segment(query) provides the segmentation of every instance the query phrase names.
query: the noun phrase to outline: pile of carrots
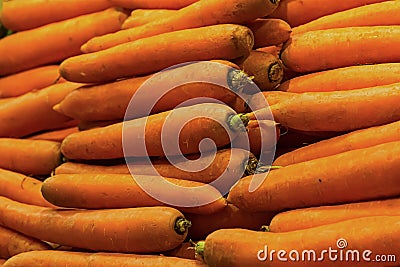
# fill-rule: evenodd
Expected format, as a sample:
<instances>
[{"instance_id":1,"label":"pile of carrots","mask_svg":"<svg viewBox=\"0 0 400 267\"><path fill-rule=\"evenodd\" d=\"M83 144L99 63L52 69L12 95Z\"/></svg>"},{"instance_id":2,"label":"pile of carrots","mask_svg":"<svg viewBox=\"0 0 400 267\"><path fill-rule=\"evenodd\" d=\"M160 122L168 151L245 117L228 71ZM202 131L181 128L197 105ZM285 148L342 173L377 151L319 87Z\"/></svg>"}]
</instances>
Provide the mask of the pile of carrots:
<instances>
[{"instance_id":1,"label":"pile of carrots","mask_svg":"<svg viewBox=\"0 0 400 267\"><path fill-rule=\"evenodd\" d=\"M347 266L400 267L400 1L366 0L327 1L323 0L92 0L10 0L2 2L0 20L0 267L35 266L219 266ZM371 261L333 261L326 257L321 260L279 260L276 255L289 258L278 251L315 251L319 257L330 247L341 250L372 250ZM173 148L174 140L164 140L163 134L177 139ZM348 246L338 247L338 242L345 240ZM387 261L377 261L376 255L384 256Z\"/></svg>"}]
</instances>

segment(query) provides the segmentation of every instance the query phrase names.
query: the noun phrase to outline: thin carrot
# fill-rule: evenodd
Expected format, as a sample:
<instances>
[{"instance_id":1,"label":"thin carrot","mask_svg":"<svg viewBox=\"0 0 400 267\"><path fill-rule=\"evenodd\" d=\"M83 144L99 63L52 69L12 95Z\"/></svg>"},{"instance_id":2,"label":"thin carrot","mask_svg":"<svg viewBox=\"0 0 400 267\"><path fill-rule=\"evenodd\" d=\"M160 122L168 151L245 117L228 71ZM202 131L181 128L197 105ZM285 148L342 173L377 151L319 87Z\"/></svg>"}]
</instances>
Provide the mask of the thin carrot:
<instances>
[{"instance_id":1,"label":"thin carrot","mask_svg":"<svg viewBox=\"0 0 400 267\"><path fill-rule=\"evenodd\" d=\"M0 181L1 179L0 188L0 195L14 200L20 202L28 204L46 207L56 207L44 199L41 193L41 186L42 182L38 180L21 174L6 170L0 169Z\"/></svg>"},{"instance_id":2,"label":"thin carrot","mask_svg":"<svg viewBox=\"0 0 400 267\"><path fill-rule=\"evenodd\" d=\"M298 208L354 202L399 196L399 182L398 175L400 171L400 142L390 142L384 144L346 152L327 157L312 160L287 166L273 171L268 174L257 174L243 178L232 188L228 196L228 201L245 210L254 212L263 211L279 211ZM248 187L252 181L252 188ZM254 192L248 190L253 190L258 186Z\"/></svg>"},{"instance_id":3,"label":"thin carrot","mask_svg":"<svg viewBox=\"0 0 400 267\"><path fill-rule=\"evenodd\" d=\"M168 251L162 254L170 257L174 257L186 259L196 259L195 250L192 243L190 242L184 242L176 248L172 250Z\"/></svg>"},{"instance_id":4,"label":"thin carrot","mask_svg":"<svg viewBox=\"0 0 400 267\"><path fill-rule=\"evenodd\" d=\"M34 251L20 254L8 260L4 267L40 266L46 267L55 266L64 266L85 267L89 266L104 267L116 266L131 267L145 266L160 267L208 267L199 260L185 259L174 257L170 257L150 255L120 254L122 253L98 253L80 252L58 251Z\"/></svg>"},{"instance_id":5,"label":"thin carrot","mask_svg":"<svg viewBox=\"0 0 400 267\"><path fill-rule=\"evenodd\" d=\"M388 63L384 64L379 64L367 65L353 66L323 71L300 76L286 81L279 86L277 90L296 93L311 92L315 92L319 91L321 92L349 90L384 85L400 82L400 63ZM361 77L358 79L354 79L354 77Z\"/></svg>"},{"instance_id":6,"label":"thin carrot","mask_svg":"<svg viewBox=\"0 0 400 267\"><path fill-rule=\"evenodd\" d=\"M0 196L1 225L35 238L62 245L98 251L141 253L160 252L169 250L174 248L184 241L187 234L187 229L190 224L178 210L168 207L152 207L121 209L95 210L86 210L54 209L22 204Z\"/></svg>"},{"instance_id":7,"label":"thin carrot","mask_svg":"<svg viewBox=\"0 0 400 267\"><path fill-rule=\"evenodd\" d=\"M376 145L396 141L400 141L400 119L399 121L385 125L373 127L352 132L329 139L321 141L311 145L306 146L285 154L277 158L274 162L274 165L285 166L318 158L330 156L352 150L370 147Z\"/></svg>"},{"instance_id":8,"label":"thin carrot","mask_svg":"<svg viewBox=\"0 0 400 267\"><path fill-rule=\"evenodd\" d=\"M32 140L44 140L57 142L61 142L70 134L78 132L78 127L71 127L63 129L60 130L48 131L41 133L33 135L34 136L27 137L27 139Z\"/></svg>"},{"instance_id":9,"label":"thin carrot","mask_svg":"<svg viewBox=\"0 0 400 267\"><path fill-rule=\"evenodd\" d=\"M0 40L0 53L2 56L0 60L0 75L6 75L15 73L43 65L58 62L72 56L80 54L80 46L92 37L117 31L121 26L122 22L126 19L127 15L121 11L111 8L106 10L53 23L29 30L23 31L8 36ZM29 50L25 45L29 43Z\"/></svg>"},{"instance_id":10,"label":"thin carrot","mask_svg":"<svg viewBox=\"0 0 400 267\"><path fill-rule=\"evenodd\" d=\"M136 9L131 12L131 13L129 17L125 20L121 27L123 29L127 29L137 27L153 21L158 19L162 19L163 17L172 15L176 13L177 12L176 10L168 9Z\"/></svg>"},{"instance_id":11,"label":"thin carrot","mask_svg":"<svg viewBox=\"0 0 400 267\"><path fill-rule=\"evenodd\" d=\"M279 58L280 52L282 47L280 46L282 45L276 45L278 46L273 45L272 46L268 46L257 48L256 51L260 51L266 53L268 53L274 55L274 56Z\"/></svg>"},{"instance_id":12,"label":"thin carrot","mask_svg":"<svg viewBox=\"0 0 400 267\"><path fill-rule=\"evenodd\" d=\"M287 100L298 97L298 94L278 91L266 91L264 92L260 92L251 96L249 100L249 106L252 107L252 110L256 110L260 109L265 108L265 100L269 106L270 106L281 103ZM256 118L251 118L254 119ZM263 118L266 119L268 118Z\"/></svg>"},{"instance_id":13,"label":"thin carrot","mask_svg":"<svg viewBox=\"0 0 400 267\"><path fill-rule=\"evenodd\" d=\"M49 250L51 247L47 244L43 242L6 228L0 226L0 257L4 259L8 259L15 255L26 252L30 251Z\"/></svg>"},{"instance_id":14,"label":"thin carrot","mask_svg":"<svg viewBox=\"0 0 400 267\"><path fill-rule=\"evenodd\" d=\"M332 1L328 2L325 0L282 0L278 8L268 17L274 18L278 18L288 22L292 27L298 26L304 24L321 17L342 11L365 5L382 2L387 0L358 0L336 1Z\"/></svg>"},{"instance_id":15,"label":"thin carrot","mask_svg":"<svg viewBox=\"0 0 400 267\"><path fill-rule=\"evenodd\" d=\"M97 121L84 121L80 120L78 124L78 127L79 131L83 131L93 129L95 128L99 128L107 126L118 123L122 121L122 119L120 119L118 120Z\"/></svg>"},{"instance_id":16,"label":"thin carrot","mask_svg":"<svg viewBox=\"0 0 400 267\"><path fill-rule=\"evenodd\" d=\"M254 48L258 48L262 47L275 45L279 45L287 41L290 37L292 31L290 25L286 21L279 19L255 19L257 20L244 24L251 29L254 35L255 42L254 44Z\"/></svg>"},{"instance_id":17,"label":"thin carrot","mask_svg":"<svg viewBox=\"0 0 400 267\"><path fill-rule=\"evenodd\" d=\"M269 225L269 230L272 232L286 232L315 227L352 219L363 217L378 216L400 216L400 212L399 208L400 202L400 198L395 198L393 199L381 200L346 204L331 206L325 206L301 209L293 210L280 213L273 217L273 218Z\"/></svg>"},{"instance_id":18,"label":"thin carrot","mask_svg":"<svg viewBox=\"0 0 400 267\"><path fill-rule=\"evenodd\" d=\"M113 5L107 0L98 0L89 2L82 0L74 0L66 2L62 0L55 0L50 1L46 0L20 0L16 1L4 2L0 19L3 25L8 29L15 31L23 31L39 27L47 24L73 18L82 15L100 11L111 7Z\"/></svg>"},{"instance_id":19,"label":"thin carrot","mask_svg":"<svg viewBox=\"0 0 400 267\"><path fill-rule=\"evenodd\" d=\"M130 9L180 9L194 3L198 1L199 0L170 0L158 1L138 0L110 0L112 4L118 6Z\"/></svg>"},{"instance_id":20,"label":"thin carrot","mask_svg":"<svg viewBox=\"0 0 400 267\"><path fill-rule=\"evenodd\" d=\"M400 19L398 15L400 11L400 3L397 1L384 1L386 2L375 3L368 5L362 6L325 16L302 25L293 28L293 34L298 34L310 31L339 28L359 26L371 26L396 25L400 24Z\"/></svg>"},{"instance_id":21,"label":"thin carrot","mask_svg":"<svg viewBox=\"0 0 400 267\"><path fill-rule=\"evenodd\" d=\"M53 106L58 103L69 93L73 90L83 85L82 84L66 82L65 83L57 84L13 98L3 100L0 106L0 137L21 137L45 130L49 130L63 128L75 125L78 123L69 117L58 113L52 110Z\"/></svg>"},{"instance_id":22,"label":"thin carrot","mask_svg":"<svg viewBox=\"0 0 400 267\"><path fill-rule=\"evenodd\" d=\"M284 64L289 68L300 73L311 72L363 64L388 63L400 61L400 31L400 26L394 25L389 26L377 26L351 27L312 31L301 34L293 35L284 48L281 54L281 58ZM394 49L387 50L388 45Z\"/></svg>"},{"instance_id":23,"label":"thin carrot","mask_svg":"<svg viewBox=\"0 0 400 267\"><path fill-rule=\"evenodd\" d=\"M81 51L85 53L89 53L98 51L113 47L123 43L130 42L144 38L170 32L191 29L219 24L239 24L250 21L268 15L277 7L279 0L234 0L223 2L216 0L200 0L190 5L175 12L175 15L167 16L158 20L130 29L120 31L113 34L109 34L92 39L87 42L81 47Z\"/></svg>"},{"instance_id":24,"label":"thin carrot","mask_svg":"<svg viewBox=\"0 0 400 267\"><path fill-rule=\"evenodd\" d=\"M58 80L59 74L57 65L50 65L48 66L40 67L32 69L15 74L0 78L0 97L14 97L19 96L31 91L44 88L53 84L57 82L63 82Z\"/></svg>"},{"instance_id":25,"label":"thin carrot","mask_svg":"<svg viewBox=\"0 0 400 267\"><path fill-rule=\"evenodd\" d=\"M374 267L397 266L393 259L400 257L400 216L378 216L372 217L360 218L313 228L284 233L269 233L240 229L225 229L216 231L209 235L204 242L197 243L197 253L203 255L206 264L211 267L222 266L240 267L245 266L271 266L282 267L286 266L313 267L317 266L332 267L342 266L363 267ZM393 255L391 262L381 262L373 260L376 255ZM381 228L385 224L385 231ZM328 250L332 251L329 256Z\"/></svg>"},{"instance_id":26,"label":"thin carrot","mask_svg":"<svg viewBox=\"0 0 400 267\"><path fill-rule=\"evenodd\" d=\"M341 135L346 133L345 132L329 131L300 131L285 127L283 131L284 134L280 136L276 147L283 148L299 148L325 140L331 138ZM280 164L276 166L281 166Z\"/></svg>"},{"instance_id":27,"label":"thin carrot","mask_svg":"<svg viewBox=\"0 0 400 267\"><path fill-rule=\"evenodd\" d=\"M130 172L128 167L126 164L108 165L98 165L81 163L73 162L67 162L62 164L55 169L55 175L62 174L117 174L129 174Z\"/></svg>"}]
</instances>

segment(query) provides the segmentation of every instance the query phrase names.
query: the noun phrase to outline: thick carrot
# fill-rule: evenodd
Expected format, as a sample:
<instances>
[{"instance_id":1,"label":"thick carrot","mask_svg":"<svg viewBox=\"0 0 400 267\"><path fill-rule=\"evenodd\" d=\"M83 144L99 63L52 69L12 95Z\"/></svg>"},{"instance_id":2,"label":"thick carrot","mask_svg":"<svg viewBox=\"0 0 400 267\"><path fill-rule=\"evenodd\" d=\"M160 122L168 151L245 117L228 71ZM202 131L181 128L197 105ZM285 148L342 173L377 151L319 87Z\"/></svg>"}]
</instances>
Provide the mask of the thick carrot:
<instances>
[{"instance_id":1,"label":"thick carrot","mask_svg":"<svg viewBox=\"0 0 400 267\"><path fill-rule=\"evenodd\" d=\"M84 121L80 120L78 124L78 127L79 131L83 131L92 129L97 128L99 128L107 126L118 123L122 121L122 119L120 119L118 120L97 121Z\"/></svg>"},{"instance_id":2,"label":"thick carrot","mask_svg":"<svg viewBox=\"0 0 400 267\"><path fill-rule=\"evenodd\" d=\"M350 27L313 31L295 35L288 41L281 53L281 58L284 64L289 68L300 73L311 72L363 64L387 63L400 61L400 26L395 25L389 26L378 26ZM393 48L388 50L388 46Z\"/></svg>"},{"instance_id":3,"label":"thick carrot","mask_svg":"<svg viewBox=\"0 0 400 267\"><path fill-rule=\"evenodd\" d=\"M277 90L296 93L311 92L322 92L348 90L384 85L400 82L400 63L388 63L384 64L379 64L367 65L353 66L323 71L300 76L286 81L279 86ZM359 79L354 79L354 77L362 77Z\"/></svg>"},{"instance_id":4,"label":"thick carrot","mask_svg":"<svg viewBox=\"0 0 400 267\"><path fill-rule=\"evenodd\" d=\"M386 1L384 0L356 0L338 1L314 0L282 0L277 9L268 17L274 18L278 18L283 20L287 22L293 27L301 25L307 23L320 17L361 6Z\"/></svg>"},{"instance_id":5,"label":"thick carrot","mask_svg":"<svg viewBox=\"0 0 400 267\"><path fill-rule=\"evenodd\" d=\"M282 155L275 160L273 164L280 166L285 166L318 158L330 156L352 150L370 147L376 145L396 141L400 141L400 120L386 125L373 127L352 132L315 143L311 145L303 147Z\"/></svg>"},{"instance_id":6,"label":"thick carrot","mask_svg":"<svg viewBox=\"0 0 400 267\"><path fill-rule=\"evenodd\" d=\"M82 84L66 82L65 83L57 84L13 98L3 100L0 106L0 137L22 137L27 135L45 130L49 130L63 128L76 125L76 121L64 115L58 113L52 110L53 106L58 103L69 93L73 90L83 85Z\"/></svg>"},{"instance_id":7,"label":"thick carrot","mask_svg":"<svg viewBox=\"0 0 400 267\"><path fill-rule=\"evenodd\" d=\"M289 93L278 91L266 91L264 92L260 92L250 97L249 102L249 106L252 107L252 110L256 110L260 109L265 108L265 100L269 106L270 106L281 103L287 100L298 97L299 95L295 93Z\"/></svg>"},{"instance_id":8,"label":"thick carrot","mask_svg":"<svg viewBox=\"0 0 400 267\"><path fill-rule=\"evenodd\" d=\"M400 11L400 3L397 1L387 1L363 6L362 6L325 16L302 25L293 28L293 34L298 34L310 31L338 28L360 26L372 26L395 25L400 24L400 19L398 15Z\"/></svg>"},{"instance_id":9,"label":"thick carrot","mask_svg":"<svg viewBox=\"0 0 400 267\"><path fill-rule=\"evenodd\" d=\"M177 12L176 10L168 9L136 9L131 12L131 13L129 17L125 20L121 27L123 29L127 29L137 27L153 21L158 19L162 19L163 17L172 15L176 13Z\"/></svg>"},{"instance_id":10,"label":"thick carrot","mask_svg":"<svg viewBox=\"0 0 400 267\"><path fill-rule=\"evenodd\" d=\"M94 53L72 57L64 61L60 67L60 72L62 76L68 80L75 81L95 82L110 81L120 78L150 74L176 64L194 61L217 59L233 59L247 56L253 45L253 35L249 28L243 26L230 24L223 24L206 27L170 32L122 44L115 47Z\"/></svg>"},{"instance_id":11,"label":"thick carrot","mask_svg":"<svg viewBox=\"0 0 400 267\"><path fill-rule=\"evenodd\" d=\"M6 170L0 169L0 181L1 179L0 188L0 195L14 200L20 202L28 204L46 207L56 207L44 199L41 193L41 188L42 182L38 180L21 174Z\"/></svg>"},{"instance_id":12,"label":"thick carrot","mask_svg":"<svg viewBox=\"0 0 400 267\"><path fill-rule=\"evenodd\" d=\"M32 140L44 140L57 142L61 142L69 135L73 133L75 133L79 131L78 127L68 127L70 128L60 129L62 130L47 131L42 133L36 134L27 138L27 139Z\"/></svg>"},{"instance_id":13,"label":"thick carrot","mask_svg":"<svg viewBox=\"0 0 400 267\"><path fill-rule=\"evenodd\" d=\"M0 225L39 239L62 245L98 251L141 253L160 252L169 250L174 248L184 241L187 234L187 229L190 224L178 210L168 207L149 207L124 209L88 210L52 209L22 204L0 196L0 210L1 218Z\"/></svg>"},{"instance_id":14,"label":"thick carrot","mask_svg":"<svg viewBox=\"0 0 400 267\"><path fill-rule=\"evenodd\" d=\"M46 64L54 63L76 55L80 54L80 46L92 37L116 31L121 27L122 22L126 19L127 15L121 11L111 8L106 10L50 24L37 28L12 34L0 40L0 53L2 56L0 60L0 75L5 75L14 73L40 66ZM25 45L29 43L29 50Z\"/></svg>"},{"instance_id":15,"label":"thick carrot","mask_svg":"<svg viewBox=\"0 0 400 267\"><path fill-rule=\"evenodd\" d=\"M8 259L15 255L26 252L30 251L49 250L51 247L47 244L43 242L6 228L0 226L0 257L4 259Z\"/></svg>"},{"instance_id":16,"label":"thick carrot","mask_svg":"<svg viewBox=\"0 0 400 267\"><path fill-rule=\"evenodd\" d=\"M40 67L21 72L16 74L7 76L0 79L0 97L4 98L9 97L14 97L19 96L31 91L44 88L58 82L59 73L57 65L50 65L48 66Z\"/></svg>"},{"instance_id":17,"label":"thick carrot","mask_svg":"<svg viewBox=\"0 0 400 267\"><path fill-rule=\"evenodd\" d=\"M315 227L338 222L362 217L379 216L400 216L400 211L399 207L400 203L400 198L395 198L393 199L381 200L355 203L331 206L325 206L301 209L293 210L280 213L273 217L273 218L269 225L269 230L272 232L286 232Z\"/></svg>"},{"instance_id":18,"label":"thick carrot","mask_svg":"<svg viewBox=\"0 0 400 267\"><path fill-rule=\"evenodd\" d=\"M314 267L320 266L329 267L345 266L360 267L376 267L397 266L395 261L400 255L400 216L378 216L372 217L360 218L313 228L284 233L269 233L240 229L225 229L216 231L208 236L206 240L197 244L197 252L203 255L205 261L210 267L221 266L241 267L246 266L270 266L279 267L283 266ZM379 262L379 258L375 255L393 255L389 261ZM384 231L381 225L385 225Z\"/></svg>"},{"instance_id":19,"label":"thick carrot","mask_svg":"<svg viewBox=\"0 0 400 267\"><path fill-rule=\"evenodd\" d=\"M208 235L217 230L221 229L240 228L252 230L260 230L262 226L269 223L275 214L263 212L257 213L250 213L245 211L238 208L232 204L228 204L225 208L217 213L210 215L203 215L197 214L185 213L185 216L193 223L189 230L188 236L193 240L200 240L205 239Z\"/></svg>"},{"instance_id":20,"label":"thick carrot","mask_svg":"<svg viewBox=\"0 0 400 267\"><path fill-rule=\"evenodd\" d=\"M57 251L34 251L20 254L8 260L4 267L11 267L36 266L46 267L59 266L89 267L87 266L106 267L114 266L127 267L151 266L154 267L208 267L199 260L176 258L178 257L170 257L150 255L120 254L122 253L100 253Z\"/></svg>"},{"instance_id":21,"label":"thick carrot","mask_svg":"<svg viewBox=\"0 0 400 267\"><path fill-rule=\"evenodd\" d=\"M112 6L109 0L98 0L89 2L82 0L73 0L68 2L61 0L54 0L50 1L46 0L19 0L17 1L11 1L3 3L3 8L0 17L2 24L7 28L14 31L23 31L39 27L47 24L64 20L91 13L101 11Z\"/></svg>"},{"instance_id":22,"label":"thick carrot","mask_svg":"<svg viewBox=\"0 0 400 267\"><path fill-rule=\"evenodd\" d=\"M180 108L173 110L100 128L85 131L69 135L62 143L61 150L64 156L70 159L104 159L121 158L125 156L130 157L156 156L189 154L198 153L200 141L206 138L210 138L218 148L229 144L233 138L235 138L240 131L244 131L245 129L240 117L229 107L223 104L209 103L204 103ZM214 148L214 144L204 143L203 152ZM126 141L123 149L123 137ZM176 140L176 148L173 142ZM169 139L163 141L162 138Z\"/></svg>"},{"instance_id":23,"label":"thick carrot","mask_svg":"<svg viewBox=\"0 0 400 267\"><path fill-rule=\"evenodd\" d=\"M268 53L274 55L274 56L279 58L280 52L282 47L281 46L281 45L276 46L274 45L272 46L268 46L257 48L256 51L260 51L266 53Z\"/></svg>"},{"instance_id":24,"label":"thick carrot","mask_svg":"<svg viewBox=\"0 0 400 267\"><path fill-rule=\"evenodd\" d=\"M279 45L287 41L290 37L292 31L290 25L286 21L279 19L257 19L253 21L245 24L245 25L251 29L254 35L254 48L258 48L262 47Z\"/></svg>"},{"instance_id":25,"label":"thick carrot","mask_svg":"<svg viewBox=\"0 0 400 267\"><path fill-rule=\"evenodd\" d=\"M137 0L110 0L112 4L118 6L130 9L180 9L187 6L192 4L198 1L199 0L169 0L159 1Z\"/></svg>"},{"instance_id":26,"label":"thick carrot","mask_svg":"<svg viewBox=\"0 0 400 267\"><path fill-rule=\"evenodd\" d=\"M323 158L316 159L291 165L272 171L268 175L260 174L243 178L232 188L228 196L228 201L247 211L281 211L287 209L354 202L398 196L400 184L398 177L400 170L400 142L390 142L368 148L354 150ZM253 187L249 188L250 182Z\"/></svg>"}]
</instances>

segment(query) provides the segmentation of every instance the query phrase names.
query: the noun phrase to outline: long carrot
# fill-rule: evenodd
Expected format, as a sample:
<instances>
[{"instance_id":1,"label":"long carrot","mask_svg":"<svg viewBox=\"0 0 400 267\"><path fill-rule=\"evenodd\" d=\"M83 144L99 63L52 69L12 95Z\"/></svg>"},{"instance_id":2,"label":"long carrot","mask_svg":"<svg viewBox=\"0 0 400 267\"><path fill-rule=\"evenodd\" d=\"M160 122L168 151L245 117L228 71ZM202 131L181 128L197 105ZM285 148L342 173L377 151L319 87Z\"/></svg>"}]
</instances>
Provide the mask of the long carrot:
<instances>
[{"instance_id":1,"label":"long carrot","mask_svg":"<svg viewBox=\"0 0 400 267\"><path fill-rule=\"evenodd\" d=\"M103 267L117 266L126 267L151 266L154 267L208 267L199 260L187 259L183 259L175 257L170 257L150 255L120 254L122 253L100 253L57 251L31 251L33 252L22 253L8 260L4 267L11 267L36 266L48 267L53 266L63 266L86 267L90 266Z\"/></svg>"},{"instance_id":2,"label":"long carrot","mask_svg":"<svg viewBox=\"0 0 400 267\"><path fill-rule=\"evenodd\" d=\"M44 199L41 193L41 188L42 182L38 180L21 174L6 170L0 169L0 181L1 179L0 188L0 195L14 200L20 202L28 204L46 207L56 207Z\"/></svg>"},{"instance_id":3,"label":"long carrot","mask_svg":"<svg viewBox=\"0 0 400 267\"><path fill-rule=\"evenodd\" d=\"M30 251L49 250L51 247L47 244L43 242L6 228L0 226L0 257L4 259L8 259L15 255L26 252Z\"/></svg>"},{"instance_id":4,"label":"long carrot","mask_svg":"<svg viewBox=\"0 0 400 267\"><path fill-rule=\"evenodd\" d=\"M123 21L127 16L124 12L111 8L106 10L65 20L29 30L16 33L1 39L0 44L0 53L2 56L0 60L0 75L7 75L47 64L58 62L72 56L80 54L80 46L88 40L95 36L113 32L119 30ZM25 45L29 43L29 50Z\"/></svg>"},{"instance_id":5,"label":"long carrot","mask_svg":"<svg viewBox=\"0 0 400 267\"><path fill-rule=\"evenodd\" d=\"M286 21L279 19L257 19L253 21L245 24L245 25L251 29L254 35L255 42L254 44L254 48L266 47L267 46L279 45L287 41L290 37L292 31L290 25Z\"/></svg>"},{"instance_id":6,"label":"long carrot","mask_svg":"<svg viewBox=\"0 0 400 267\"><path fill-rule=\"evenodd\" d=\"M131 13L129 17L125 20L121 27L123 29L127 29L137 27L161 18L175 14L177 12L176 10L168 9L136 9L131 12Z\"/></svg>"},{"instance_id":7,"label":"long carrot","mask_svg":"<svg viewBox=\"0 0 400 267\"><path fill-rule=\"evenodd\" d=\"M82 84L66 82L65 83L57 84L13 98L3 100L0 106L0 137L22 137L27 135L45 130L49 130L63 128L76 125L76 121L64 115L58 113L52 110L53 106L58 103L69 93L73 90L83 85Z\"/></svg>"},{"instance_id":8,"label":"long carrot","mask_svg":"<svg viewBox=\"0 0 400 267\"><path fill-rule=\"evenodd\" d=\"M357 149L365 148L384 143L396 141L400 141L400 119L399 121L385 125L373 127L352 132L329 139L318 142L314 144L303 147L282 155L275 160L273 164L280 166L285 166L318 158L330 156L352 150Z\"/></svg>"},{"instance_id":9,"label":"long carrot","mask_svg":"<svg viewBox=\"0 0 400 267\"><path fill-rule=\"evenodd\" d=\"M400 212L399 208L400 202L400 198L396 198L392 199L382 200L345 204L332 206L325 206L301 209L293 210L277 214L272 220L269 225L269 230L272 232L286 232L315 227L338 222L362 217L379 216L400 216Z\"/></svg>"},{"instance_id":10,"label":"long carrot","mask_svg":"<svg viewBox=\"0 0 400 267\"><path fill-rule=\"evenodd\" d=\"M281 54L281 58L283 62L288 68L301 73L317 71L363 64L387 63L400 61L400 31L400 26L396 25L389 26L377 26L351 27L322 30L308 32L301 34L293 35L286 45ZM387 50L388 45L394 49Z\"/></svg>"},{"instance_id":11,"label":"long carrot","mask_svg":"<svg viewBox=\"0 0 400 267\"><path fill-rule=\"evenodd\" d=\"M187 229L190 224L178 210L167 207L149 207L124 209L88 210L52 209L22 204L0 196L0 210L1 218L0 225L39 239L62 245L98 251L141 253L160 252L169 250L174 248L184 241L187 234Z\"/></svg>"},{"instance_id":12,"label":"long carrot","mask_svg":"<svg viewBox=\"0 0 400 267\"><path fill-rule=\"evenodd\" d=\"M106 81L111 81L120 78L150 74L176 64L194 61L217 59L233 59L247 56L253 45L253 34L248 28L243 26L230 24L222 24L206 27L170 32L126 43L103 51L72 57L64 61L60 66L60 72L63 77L71 81L99 82Z\"/></svg>"},{"instance_id":13,"label":"long carrot","mask_svg":"<svg viewBox=\"0 0 400 267\"><path fill-rule=\"evenodd\" d=\"M40 67L32 69L19 73L0 78L0 97L14 97L19 96L31 91L44 88L53 84L56 83L59 76L58 67L57 65L50 65L48 66Z\"/></svg>"},{"instance_id":14,"label":"long carrot","mask_svg":"<svg viewBox=\"0 0 400 267\"><path fill-rule=\"evenodd\" d=\"M400 20L398 15L400 11L400 3L397 1L387 1L363 6L362 6L325 16L305 24L293 28L293 34L298 34L310 31L338 28L360 26L371 26L394 25L400 24Z\"/></svg>"},{"instance_id":15,"label":"long carrot","mask_svg":"<svg viewBox=\"0 0 400 267\"><path fill-rule=\"evenodd\" d=\"M282 0L277 9L268 17L274 18L278 18L283 20L287 22L293 27L298 26L304 24L321 17L342 11L365 5L382 2L387 0L356 0L338 1L314 0Z\"/></svg>"},{"instance_id":16,"label":"long carrot","mask_svg":"<svg viewBox=\"0 0 400 267\"><path fill-rule=\"evenodd\" d=\"M245 210L252 211L279 211L290 209L371 200L381 198L395 197L399 195L399 182L397 178L400 171L399 156L400 142L390 142L383 144L362 149L354 150L331 156L291 165L272 171L268 175L258 174L241 179L231 190L228 196L228 201ZM250 182L253 187L249 188Z\"/></svg>"},{"instance_id":17,"label":"long carrot","mask_svg":"<svg viewBox=\"0 0 400 267\"><path fill-rule=\"evenodd\" d=\"M122 7L130 9L180 9L194 3L198 1L199 0L170 0L158 1L138 0L110 0L112 4Z\"/></svg>"},{"instance_id":18,"label":"long carrot","mask_svg":"<svg viewBox=\"0 0 400 267\"><path fill-rule=\"evenodd\" d=\"M323 71L300 76L286 81L279 86L277 90L296 93L311 92L315 92L319 91L322 92L348 90L384 85L400 82L400 63L388 63L384 64L379 64L367 65L353 66ZM354 79L354 77L362 77L359 79Z\"/></svg>"},{"instance_id":19,"label":"long carrot","mask_svg":"<svg viewBox=\"0 0 400 267\"><path fill-rule=\"evenodd\" d=\"M267 91L263 92L260 92L253 95L249 98L249 106L254 110L265 108L265 100L269 106L270 106L281 103L287 100L298 97L299 95L295 93L284 92L278 91Z\"/></svg>"},{"instance_id":20,"label":"long carrot","mask_svg":"<svg viewBox=\"0 0 400 267\"><path fill-rule=\"evenodd\" d=\"M209 267L220 266L273 266L279 267L284 266L315 267L320 266L329 267L346 266L359 267L364 266L373 267L396 266L396 260L400 255L400 216L378 216L355 219L308 229L284 233L269 233L240 229L225 229L216 231L208 236L206 240L197 244L197 252L203 256L206 263ZM384 262L379 262L377 255L393 255ZM382 225L386 226L384 231Z\"/></svg>"},{"instance_id":21,"label":"long carrot","mask_svg":"<svg viewBox=\"0 0 400 267\"><path fill-rule=\"evenodd\" d=\"M99 128L107 126L118 123L122 121L122 119L118 119L120 120L115 120L97 121L86 121L80 120L78 124L78 127L79 131L83 131L92 129L97 128ZM54 109L57 111L58 111L57 109L53 108Z\"/></svg>"},{"instance_id":22,"label":"long carrot","mask_svg":"<svg viewBox=\"0 0 400 267\"><path fill-rule=\"evenodd\" d=\"M2 24L7 28L14 31L23 31L39 27L47 24L64 20L91 13L101 11L112 6L109 0L98 0L89 2L82 0L74 0L66 2L62 0L55 0L50 1L46 0L19 0L17 1L11 1L3 3L3 8L0 17Z\"/></svg>"},{"instance_id":23,"label":"long carrot","mask_svg":"<svg viewBox=\"0 0 400 267\"><path fill-rule=\"evenodd\" d=\"M32 140L44 140L57 142L61 142L70 134L78 132L78 127L71 127L63 129L60 130L48 131L41 133L33 135L34 136L27 137L27 139Z\"/></svg>"}]
</instances>

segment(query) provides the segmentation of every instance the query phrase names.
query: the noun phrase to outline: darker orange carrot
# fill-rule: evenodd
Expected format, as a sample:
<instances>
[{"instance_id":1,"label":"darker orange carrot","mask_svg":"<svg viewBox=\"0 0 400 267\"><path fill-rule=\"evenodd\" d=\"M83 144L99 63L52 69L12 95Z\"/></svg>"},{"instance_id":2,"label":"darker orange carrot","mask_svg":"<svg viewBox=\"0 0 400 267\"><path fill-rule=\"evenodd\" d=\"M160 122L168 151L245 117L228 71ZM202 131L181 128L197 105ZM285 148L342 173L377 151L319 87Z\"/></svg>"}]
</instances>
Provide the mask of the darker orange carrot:
<instances>
[{"instance_id":1,"label":"darker orange carrot","mask_svg":"<svg viewBox=\"0 0 400 267\"><path fill-rule=\"evenodd\" d=\"M256 51L260 51L262 52L271 54L278 58L279 58L280 53L281 49L281 45L275 46L274 44L273 46L269 46L257 48Z\"/></svg>"},{"instance_id":2,"label":"darker orange carrot","mask_svg":"<svg viewBox=\"0 0 400 267\"><path fill-rule=\"evenodd\" d=\"M79 131L78 128L79 127L71 127L69 128L62 129L60 130L48 131L41 133L28 137L27 138L27 139L32 140L44 140L58 142L63 142L61 141L67 137L67 136L71 134Z\"/></svg>"},{"instance_id":3,"label":"darker orange carrot","mask_svg":"<svg viewBox=\"0 0 400 267\"><path fill-rule=\"evenodd\" d=\"M137 0L110 0L113 5L122 7L130 9L180 9L198 1L199 0L169 0L159 1Z\"/></svg>"},{"instance_id":4,"label":"darker orange carrot","mask_svg":"<svg viewBox=\"0 0 400 267\"><path fill-rule=\"evenodd\" d=\"M131 13L129 17L125 20L121 27L123 29L127 29L132 28L143 25L150 22L153 22L154 20L161 19L166 16L169 16L176 13L177 12L176 10L168 9L134 9Z\"/></svg>"},{"instance_id":5,"label":"darker orange carrot","mask_svg":"<svg viewBox=\"0 0 400 267\"><path fill-rule=\"evenodd\" d=\"M254 44L254 48L258 48L262 47L279 45L287 41L289 38L292 30L289 24L283 20L279 19L255 19L257 20L244 24L251 29L254 34L255 43Z\"/></svg>"}]
</instances>

